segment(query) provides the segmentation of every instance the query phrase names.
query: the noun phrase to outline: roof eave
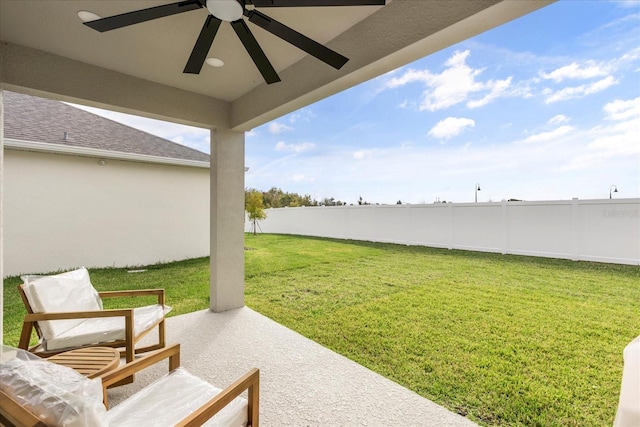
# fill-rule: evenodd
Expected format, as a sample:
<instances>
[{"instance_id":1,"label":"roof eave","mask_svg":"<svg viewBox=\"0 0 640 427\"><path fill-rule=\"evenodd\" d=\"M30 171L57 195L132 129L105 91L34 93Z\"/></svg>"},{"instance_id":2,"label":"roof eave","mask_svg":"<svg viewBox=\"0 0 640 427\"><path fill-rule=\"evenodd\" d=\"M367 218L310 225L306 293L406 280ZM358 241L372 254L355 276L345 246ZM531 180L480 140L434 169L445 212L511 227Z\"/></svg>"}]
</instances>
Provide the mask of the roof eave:
<instances>
[{"instance_id":1,"label":"roof eave","mask_svg":"<svg viewBox=\"0 0 640 427\"><path fill-rule=\"evenodd\" d=\"M182 159L171 158L149 155L123 152L58 144L29 141L6 138L4 141L4 148L16 150L79 156L97 158L139 162L170 165L203 168L210 169L210 162Z\"/></svg>"}]
</instances>

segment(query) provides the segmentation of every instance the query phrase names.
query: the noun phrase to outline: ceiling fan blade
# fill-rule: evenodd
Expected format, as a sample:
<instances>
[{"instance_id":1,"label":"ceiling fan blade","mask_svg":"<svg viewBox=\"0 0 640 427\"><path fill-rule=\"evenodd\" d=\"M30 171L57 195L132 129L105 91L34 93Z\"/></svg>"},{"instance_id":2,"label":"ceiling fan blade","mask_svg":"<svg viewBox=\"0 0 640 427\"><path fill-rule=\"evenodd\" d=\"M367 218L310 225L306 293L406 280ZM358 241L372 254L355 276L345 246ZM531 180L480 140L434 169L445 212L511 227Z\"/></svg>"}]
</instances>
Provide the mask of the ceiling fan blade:
<instances>
[{"instance_id":1,"label":"ceiling fan blade","mask_svg":"<svg viewBox=\"0 0 640 427\"><path fill-rule=\"evenodd\" d=\"M349 59L317 42L305 36L256 10L245 10L245 14L251 22L299 48L304 51L339 70Z\"/></svg>"},{"instance_id":2,"label":"ceiling fan blade","mask_svg":"<svg viewBox=\"0 0 640 427\"><path fill-rule=\"evenodd\" d=\"M182 73L199 74L206 59L208 53L222 21L212 15L209 14L204 24L187 63Z\"/></svg>"},{"instance_id":3,"label":"ceiling fan blade","mask_svg":"<svg viewBox=\"0 0 640 427\"><path fill-rule=\"evenodd\" d=\"M147 21L202 8L203 4L198 0L187 0L179 2L163 5L131 12L86 22L84 24L100 32L108 31Z\"/></svg>"},{"instance_id":4,"label":"ceiling fan blade","mask_svg":"<svg viewBox=\"0 0 640 427\"><path fill-rule=\"evenodd\" d=\"M372 5L385 5L386 0L247 0L246 4L252 4L256 7L286 7L309 6L349 6Z\"/></svg>"},{"instance_id":5,"label":"ceiling fan blade","mask_svg":"<svg viewBox=\"0 0 640 427\"><path fill-rule=\"evenodd\" d=\"M281 81L278 75L256 40L246 23L241 19L231 22L233 28L268 85L274 83Z\"/></svg>"}]
</instances>

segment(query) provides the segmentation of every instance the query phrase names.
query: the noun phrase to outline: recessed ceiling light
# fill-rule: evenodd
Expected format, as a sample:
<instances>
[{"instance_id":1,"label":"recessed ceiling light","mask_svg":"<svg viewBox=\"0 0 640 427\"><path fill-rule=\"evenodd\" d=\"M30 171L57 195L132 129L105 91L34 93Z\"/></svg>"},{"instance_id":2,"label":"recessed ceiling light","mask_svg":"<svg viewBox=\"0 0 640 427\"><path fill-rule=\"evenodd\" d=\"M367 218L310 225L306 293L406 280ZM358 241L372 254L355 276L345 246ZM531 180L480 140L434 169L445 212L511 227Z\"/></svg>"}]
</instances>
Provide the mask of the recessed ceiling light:
<instances>
[{"instance_id":1,"label":"recessed ceiling light","mask_svg":"<svg viewBox=\"0 0 640 427\"><path fill-rule=\"evenodd\" d=\"M101 18L100 16L92 12L83 10L81 10L77 12L78 17L84 22L88 22L96 20Z\"/></svg>"},{"instance_id":2,"label":"recessed ceiling light","mask_svg":"<svg viewBox=\"0 0 640 427\"><path fill-rule=\"evenodd\" d=\"M213 57L211 57L206 59L206 63L211 66L216 67L221 67L225 64L224 63L221 59Z\"/></svg>"}]
</instances>

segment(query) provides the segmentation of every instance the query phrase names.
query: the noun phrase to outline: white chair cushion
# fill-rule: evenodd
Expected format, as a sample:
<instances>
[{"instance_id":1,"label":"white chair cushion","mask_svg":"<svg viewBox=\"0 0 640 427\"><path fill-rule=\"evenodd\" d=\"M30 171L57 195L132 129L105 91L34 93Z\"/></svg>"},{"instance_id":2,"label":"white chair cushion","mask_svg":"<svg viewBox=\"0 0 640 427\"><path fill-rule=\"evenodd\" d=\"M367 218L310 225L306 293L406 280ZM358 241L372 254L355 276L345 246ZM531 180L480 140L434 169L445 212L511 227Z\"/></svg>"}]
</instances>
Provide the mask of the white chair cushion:
<instances>
[{"instance_id":1,"label":"white chair cushion","mask_svg":"<svg viewBox=\"0 0 640 427\"><path fill-rule=\"evenodd\" d=\"M123 317L111 317L107 318L94 318L82 320L73 327L45 341L44 343L46 351L59 350L61 349L125 339L125 322ZM152 305L134 309L134 337L138 336L163 318L171 309L169 306Z\"/></svg>"},{"instance_id":2,"label":"white chair cushion","mask_svg":"<svg viewBox=\"0 0 640 427\"><path fill-rule=\"evenodd\" d=\"M93 311L102 309L102 303L98 293L92 285L89 278L89 273L85 267L76 270L51 276L24 276L24 292L34 313ZM45 340L49 340L82 323L82 319L70 319L68 320L44 321L38 323Z\"/></svg>"},{"instance_id":3,"label":"white chair cushion","mask_svg":"<svg viewBox=\"0 0 640 427\"><path fill-rule=\"evenodd\" d=\"M164 376L142 390L108 411L107 416L110 427L126 427L155 426L160 427L173 426L216 395L220 393L220 389L191 374L182 367ZM237 427L246 426L248 419L248 401L239 396L203 425L213 427Z\"/></svg>"},{"instance_id":4,"label":"white chair cushion","mask_svg":"<svg viewBox=\"0 0 640 427\"><path fill-rule=\"evenodd\" d=\"M614 423L614 427L635 427L640 426L640 336L638 336L626 346L623 352L623 361L624 361L618 409Z\"/></svg>"},{"instance_id":5,"label":"white chair cushion","mask_svg":"<svg viewBox=\"0 0 640 427\"><path fill-rule=\"evenodd\" d=\"M23 350L2 346L2 363L0 367L0 386L3 391L50 426L80 427L91 426L107 426L107 420L106 411L102 402L102 387L100 379L90 380L70 368L52 363L34 356Z\"/></svg>"}]
</instances>

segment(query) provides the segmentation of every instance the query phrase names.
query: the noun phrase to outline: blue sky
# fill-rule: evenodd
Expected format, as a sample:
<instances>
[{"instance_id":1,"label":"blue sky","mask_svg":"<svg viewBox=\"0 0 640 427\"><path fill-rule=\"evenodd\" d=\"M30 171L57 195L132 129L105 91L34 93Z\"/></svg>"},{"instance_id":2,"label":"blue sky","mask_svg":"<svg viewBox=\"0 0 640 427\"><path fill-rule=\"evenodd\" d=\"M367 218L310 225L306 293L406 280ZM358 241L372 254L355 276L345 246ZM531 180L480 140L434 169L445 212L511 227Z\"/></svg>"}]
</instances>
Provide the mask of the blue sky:
<instances>
[{"instance_id":1,"label":"blue sky","mask_svg":"<svg viewBox=\"0 0 640 427\"><path fill-rule=\"evenodd\" d=\"M424 58L252 130L246 136L246 186L266 190L273 186L317 198L332 197L353 204L360 198L376 203L431 203L435 201L473 202L476 182L480 185L478 202L508 199L540 200L608 198L611 184L618 188L615 198L640 197L640 1L562 1ZM110 118L209 153L209 133L204 130L112 113L103 113Z\"/></svg>"}]
</instances>

